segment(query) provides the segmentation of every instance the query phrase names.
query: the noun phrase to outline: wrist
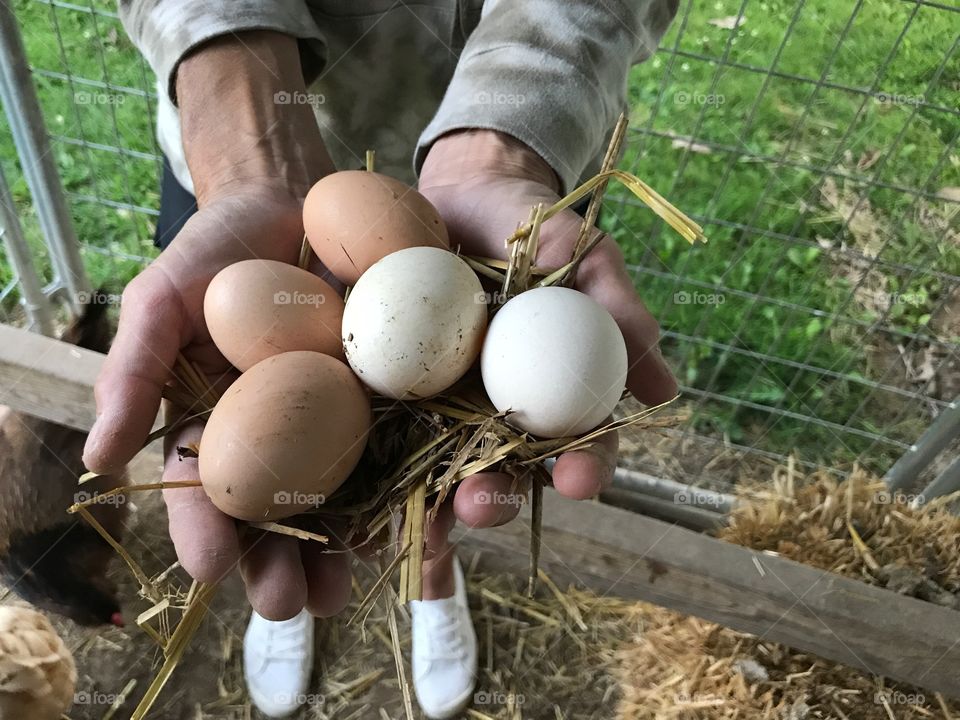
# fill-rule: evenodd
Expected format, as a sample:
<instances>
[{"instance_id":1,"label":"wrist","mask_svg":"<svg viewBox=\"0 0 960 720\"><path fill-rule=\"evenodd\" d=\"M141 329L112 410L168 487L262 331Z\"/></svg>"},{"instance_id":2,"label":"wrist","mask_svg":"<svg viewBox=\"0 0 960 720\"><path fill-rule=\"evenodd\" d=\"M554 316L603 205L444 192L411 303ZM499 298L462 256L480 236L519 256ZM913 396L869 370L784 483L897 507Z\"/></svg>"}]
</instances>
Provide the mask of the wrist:
<instances>
[{"instance_id":1,"label":"wrist","mask_svg":"<svg viewBox=\"0 0 960 720\"><path fill-rule=\"evenodd\" d=\"M508 134L493 130L479 129L465 129L451 132L441 137L433 143L424 161L420 175L420 187L430 187L463 183L480 178L512 178L534 181L546 186L556 192L560 187L559 179L549 164L526 144Z\"/></svg>"},{"instance_id":2,"label":"wrist","mask_svg":"<svg viewBox=\"0 0 960 720\"><path fill-rule=\"evenodd\" d=\"M186 57L179 66L176 85L181 114L181 130L186 158L194 182L198 203L201 207L218 198L247 188L271 186L300 200L318 178L334 169L323 144L310 103L290 102L291 97L305 97L305 87L295 38L275 32L255 31L217 38L203 45Z\"/></svg>"}]
</instances>

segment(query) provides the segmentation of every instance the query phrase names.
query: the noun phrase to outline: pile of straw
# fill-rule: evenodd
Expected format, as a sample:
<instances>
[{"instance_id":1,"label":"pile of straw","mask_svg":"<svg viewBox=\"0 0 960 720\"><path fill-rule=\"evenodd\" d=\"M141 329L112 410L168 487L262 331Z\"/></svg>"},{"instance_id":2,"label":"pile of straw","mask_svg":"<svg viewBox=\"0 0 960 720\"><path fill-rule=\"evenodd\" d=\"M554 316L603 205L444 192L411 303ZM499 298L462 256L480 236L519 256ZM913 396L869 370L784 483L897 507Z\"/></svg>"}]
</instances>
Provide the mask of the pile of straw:
<instances>
[{"instance_id":1,"label":"pile of straw","mask_svg":"<svg viewBox=\"0 0 960 720\"><path fill-rule=\"evenodd\" d=\"M960 610L960 518L947 511L950 496L920 507L912 507L909 496L890 493L882 481L857 467L843 483L824 471L806 477L798 475L792 466L776 469L771 484L740 489L746 500L732 515L730 525L720 533L722 539L755 549L775 552L789 559L951 608Z\"/></svg>"},{"instance_id":2,"label":"pile of straw","mask_svg":"<svg viewBox=\"0 0 960 720\"><path fill-rule=\"evenodd\" d=\"M725 720L735 718L755 720L803 720L807 718L832 718L836 720L911 720L923 718L960 719L960 704L926 691L901 684L892 684L858 671L706 622L651 606L643 606L644 630L615 653L614 672L619 676L622 695L618 716L624 720ZM882 481L857 468L843 483L824 471L801 477L792 465L776 469L772 482L743 489L743 502L733 513L730 526L720 532L722 539L755 549L775 552L796 561L960 610L960 519L946 511L946 500L919 508L909 507L908 498L889 495Z\"/></svg>"}]
</instances>

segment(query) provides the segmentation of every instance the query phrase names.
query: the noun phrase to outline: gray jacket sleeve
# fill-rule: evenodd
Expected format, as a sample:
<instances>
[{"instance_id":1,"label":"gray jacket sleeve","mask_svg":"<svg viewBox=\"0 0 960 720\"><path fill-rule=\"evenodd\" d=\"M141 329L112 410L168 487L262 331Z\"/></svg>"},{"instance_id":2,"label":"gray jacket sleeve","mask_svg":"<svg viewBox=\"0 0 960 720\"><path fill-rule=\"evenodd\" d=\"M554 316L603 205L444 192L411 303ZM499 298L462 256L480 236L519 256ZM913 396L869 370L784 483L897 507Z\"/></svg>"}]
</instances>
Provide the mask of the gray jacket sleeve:
<instances>
[{"instance_id":1,"label":"gray jacket sleeve","mask_svg":"<svg viewBox=\"0 0 960 720\"><path fill-rule=\"evenodd\" d=\"M414 162L418 173L430 145L443 134L455 129L480 128L500 130L522 141L543 157L557 173L566 191L573 188L592 161L601 156L609 132L626 103L627 75L631 65L652 55L676 12L677 0L486 0L479 24L469 38L438 112L419 139Z\"/></svg>"},{"instance_id":2,"label":"gray jacket sleeve","mask_svg":"<svg viewBox=\"0 0 960 720\"><path fill-rule=\"evenodd\" d=\"M320 34L304 0L229 0L225 2L207 2L203 0L119 0L119 14L127 33L155 71L160 87L167 89L170 97L175 99L175 74L178 63L190 50L208 40L221 35L252 30L272 30L285 33L298 38L318 38Z\"/></svg>"}]
</instances>

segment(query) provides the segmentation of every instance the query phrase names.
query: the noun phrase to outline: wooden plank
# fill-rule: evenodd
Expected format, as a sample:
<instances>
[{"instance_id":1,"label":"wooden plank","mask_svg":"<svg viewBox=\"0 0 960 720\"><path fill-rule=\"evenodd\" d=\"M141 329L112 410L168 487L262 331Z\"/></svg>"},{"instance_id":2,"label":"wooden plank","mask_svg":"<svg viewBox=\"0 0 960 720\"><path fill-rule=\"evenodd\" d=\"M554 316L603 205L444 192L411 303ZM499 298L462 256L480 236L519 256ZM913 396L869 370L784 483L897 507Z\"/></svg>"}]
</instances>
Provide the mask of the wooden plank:
<instances>
[{"instance_id":1,"label":"wooden plank","mask_svg":"<svg viewBox=\"0 0 960 720\"><path fill-rule=\"evenodd\" d=\"M90 430L95 419L92 387L105 355L7 325L0 325L0 405L80 430Z\"/></svg>"},{"instance_id":2,"label":"wooden plank","mask_svg":"<svg viewBox=\"0 0 960 720\"><path fill-rule=\"evenodd\" d=\"M541 566L561 588L571 584L602 594L647 601L689 615L693 615L852 667L960 698L960 613L778 557L744 548L671 524L598 503L571 501L550 490L544 497ZM523 578L527 573L526 547L529 535L529 508L525 508L517 520L499 528L484 530L457 529L465 549L481 551L480 566L492 572L510 571Z\"/></svg>"},{"instance_id":3,"label":"wooden plank","mask_svg":"<svg viewBox=\"0 0 960 720\"><path fill-rule=\"evenodd\" d=\"M602 594L643 600L699 617L853 667L960 698L960 613L773 556L743 548L658 520L597 503L570 501L549 490L544 497L541 565L561 587L572 583ZM0 325L0 404L81 429L89 429L94 419L92 385L104 356L21 330ZM511 571L524 578L528 573L529 509L525 507L518 519L499 529L455 531L466 548L481 551L481 561L491 572Z\"/></svg>"}]
</instances>

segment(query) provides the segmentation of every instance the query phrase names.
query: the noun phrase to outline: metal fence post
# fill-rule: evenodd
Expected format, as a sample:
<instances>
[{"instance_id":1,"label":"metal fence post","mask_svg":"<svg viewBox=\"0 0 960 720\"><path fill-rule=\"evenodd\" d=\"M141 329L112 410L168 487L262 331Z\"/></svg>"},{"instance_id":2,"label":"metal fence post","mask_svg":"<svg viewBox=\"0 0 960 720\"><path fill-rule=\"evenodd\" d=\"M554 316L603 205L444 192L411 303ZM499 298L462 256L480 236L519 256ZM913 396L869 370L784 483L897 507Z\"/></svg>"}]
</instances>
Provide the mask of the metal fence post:
<instances>
[{"instance_id":1,"label":"metal fence post","mask_svg":"<svg viewBox=\"0 0 960 720\"><path fill-rule=\"evenodd\" d=\"M15 15L8 4L0 2L0 99L3 103L26 180L31 192L43 234L50 251L54 273L53 284L47 288L47 293L66 294L65 300L74 314L80 314L84 297L89 297L91 286L82 262L68 206L51 149L41 109L36 94Z\"/></svg>"},{"instance_id":2,"label":"metal fence post","mask_svg":"<svg viewBox=\"0 0 960 720\"><path fill-rule=\"evenodd\" d=\"M0 170L0 230L9 260L16 273L20 288L21 300L32 330L50 336L54 334L50 303L43 291L42 284L33 262L32 255L24 237L12 196L1 167Z\"/></svg>"},{"instance_id":3,"label":"metal fence post","mask_svg":"<svg viewBox=\"0 0 960 720\"><path fill-rule=\"evenodd\" d=\"M938 454L948 446L952 440L960 435L960 398L951 403L933 422L923 434L889 470L884 478L890 490L901 491L909 488L923 470L928 467Z\"/></svg>"}]
</instances>

